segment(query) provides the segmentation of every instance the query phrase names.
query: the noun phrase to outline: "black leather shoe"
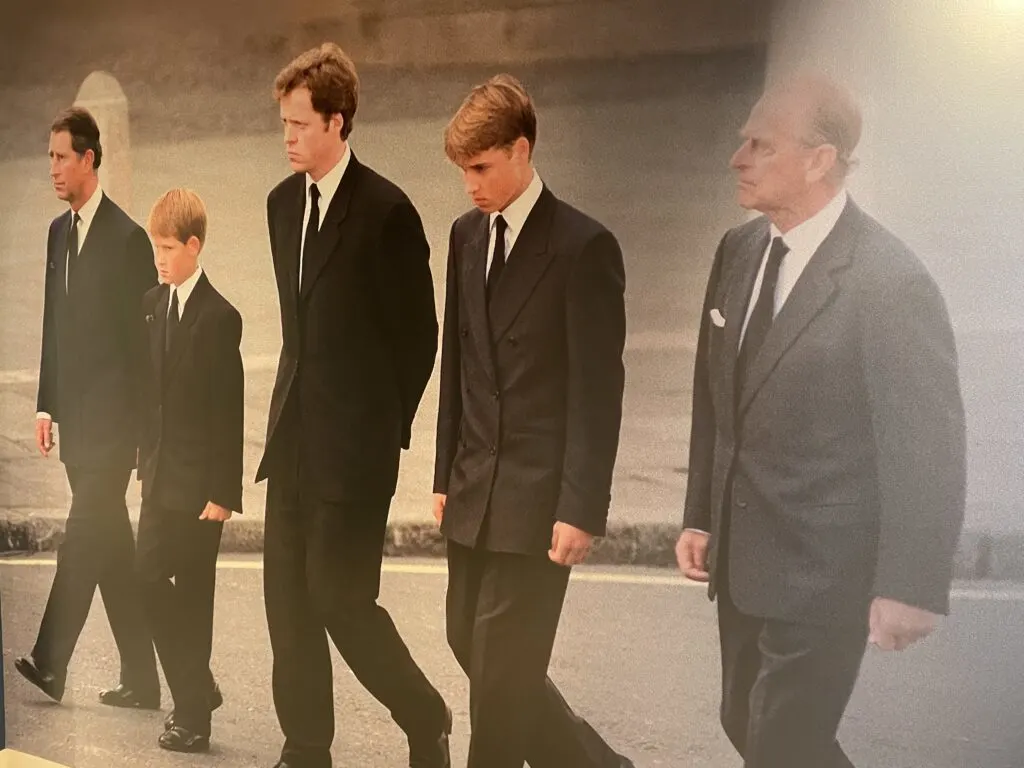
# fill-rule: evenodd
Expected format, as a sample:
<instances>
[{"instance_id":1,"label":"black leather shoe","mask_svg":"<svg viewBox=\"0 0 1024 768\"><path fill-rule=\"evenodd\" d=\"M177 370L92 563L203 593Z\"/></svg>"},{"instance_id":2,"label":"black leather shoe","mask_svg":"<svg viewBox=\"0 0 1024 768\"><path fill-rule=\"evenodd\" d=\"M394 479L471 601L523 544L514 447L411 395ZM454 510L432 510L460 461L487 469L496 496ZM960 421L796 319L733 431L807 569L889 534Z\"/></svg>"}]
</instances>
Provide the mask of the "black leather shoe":
<instances>
[{"instance_id":1,"label":"black leather shoe","mask_svg":"<svg viewBox=\"0 0 1024 768\"><path fill-rule=\"evenodd\" d=\"M452 731L453 717L451 710L446 705L444 726L440 735L427 740L409 739L410 752L409 757L409 768L451 768L451 760L449 742L449 737Z\"/></svg>"},{"instance_id":2,"label":"black leather shoe","mask_svg":"<svg viewBox=\"0 0 1024 768\"><path fill-rule=\"evenodd\" d=\"M163 749L176 752L191 753L205 752L209 750L210 742L209 737L188 730L179 726L174 726L159 737L158 744Z\"/></svg>"},{"instance_id":3,"label":"black leather shoe","mask_svg":"<svg viewBox=\"0 0 1024 768\"><path fill-rule=\"evenodd\" d=\"M99 699L102 704L113 707L158 710L160 706L160 692L146 695L137 692L121 683L115 689L102 691L99 695Z\"/></svg>"},{"instance_id":4,"label":"black leather shoe","mask_svg":"<svg viewBox=\"0 0 1024 768\"><path fill-rule=\"evenodd\" d=\"M19 673L49 697L59 703L62 699L66 682L52 673L46 671L39 666L31 655L15 659L15 667Z\"/></svg>"},{"instance_id":5,"label":"black leather shoe","mask_svg":"<svg viewBox=\"0 0 1024 768\"><path fill-rule=\"evenodd\" d=\"M209 702L211 712L219 708L223 705L223 696L218 684L215 681L213 687L210 693ZM165 718L164 723L164 730L170 730L174 725L174 710L172 709Z\"/></svg>"}]
</instances>

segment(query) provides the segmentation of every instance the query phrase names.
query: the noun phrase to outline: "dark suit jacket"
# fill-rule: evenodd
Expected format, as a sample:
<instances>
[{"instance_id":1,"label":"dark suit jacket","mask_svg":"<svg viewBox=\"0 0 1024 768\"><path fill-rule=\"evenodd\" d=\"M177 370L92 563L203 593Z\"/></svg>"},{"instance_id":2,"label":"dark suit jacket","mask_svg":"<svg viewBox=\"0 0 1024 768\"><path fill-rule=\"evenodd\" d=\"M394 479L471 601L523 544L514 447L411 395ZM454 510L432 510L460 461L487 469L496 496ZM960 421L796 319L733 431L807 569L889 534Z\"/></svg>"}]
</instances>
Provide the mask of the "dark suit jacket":
<instances>
[{"instance_id":1,"label":"dark suit jacket","mask_svg":"<svg viewBox=\"0 0 1024 768\"><path fill-rule=\"evenodd\" d=\"M558 199L546 187L518 236L488 308L484 294L490 218L474 209L454 222L450 239L442 355L434 491L448 494L441 532L460 544L513 553L544 554L550 549L554 522L563 521L598 536L605 534L613 469L618 446L624 378L623 353L625 340L624 269L621 251L615 237L600 224Z\"/></svg>"},{"instance_id":2,"label":"dark suit jacket","mask_svg":"<svg viewBox=\"0 0 1024 768\"><path fill-rule=\"evenodd\" d=\"M144 293L157 283L152 245L145 231L104 194L100 202L65 292L66 259L72 215L70 210L53 220L49 228L41 357L37 410L48 412L59 426L59 455L64 464L84 467L135 468L141 421L139 392L145 364L145 330L140 307Z\"/></svg>"},{"instance_id":3,"label":"dark suit jacket","mask_svg":"<svg viewBox=\"0 0 1024 768\"><path fill-rule=\"evenodd\" d=\"M237 513L242 512L242 481L244 402L244 379L240 348L242 322L239 312L212 286L204 273L200 276L185 305L171 348L165 353L164 349L170 286L161 285L146 293L142 309L149 331L149 361L145 392L145 426L140 455L140 476L143 498L155 502L161 508L199 514L209 500Z\"/></svg>"},{"instance_id":4,"label":"dark suit jacket","mask_svg":"<svg viewBox=\"0 0 1024 768\"><path fill-rule=\"evenodd\" d=\"M303 290L299 297L298 264L306 190L303 173L290 176L269 193L267 208L271 246L281 306L283 344L270 409L266 449L256 477L258 482L282 468L282 446L286 439L299 439L304 483L313 483L323 499L339 501L395 491L401 449L409 446L413 420L435 361L438 331L427 243L418 212L400 188L360 163L353 155L322 223L316 249L305 255ZM302 437L288 436L296 416L301 425Z\"/></svg>"},{"instance_id":5,"label":"dark suit jacket","mask_svg":"<svg viewBox=\"0 0 1024 768\"><path fill-rule=\"evenodd\" d=\"M815 622L847 617L862 619L872 597L883 596L938 612L947 612L953 557L963 517L965 489L965 427L953 334L942 297L922 263L899 241L850 201L799 279L752 363L736 410L734 376L740 329L760 260L768 242L769 225L764 216L728 232L719 246L707 291L696 358L689 474L684 525L710 531L711 597L725 572L719 554L728 517L728 586L731 599L742 612L754 616ZM724 328L711 323L712 308L725 317Z\"/></svg>"}]
</instances>

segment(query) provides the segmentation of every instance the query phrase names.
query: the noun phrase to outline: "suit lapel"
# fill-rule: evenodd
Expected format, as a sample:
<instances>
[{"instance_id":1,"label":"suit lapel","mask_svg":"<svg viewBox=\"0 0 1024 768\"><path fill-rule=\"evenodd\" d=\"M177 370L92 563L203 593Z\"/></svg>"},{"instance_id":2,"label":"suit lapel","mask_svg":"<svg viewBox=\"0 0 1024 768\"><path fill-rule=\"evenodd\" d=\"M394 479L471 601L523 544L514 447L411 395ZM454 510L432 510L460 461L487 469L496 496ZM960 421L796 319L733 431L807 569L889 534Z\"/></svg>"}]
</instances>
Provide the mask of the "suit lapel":
<instances>
[{"instance_id":1,"label":"suit lapel","mask_svg":"<svg viewBox=\"0 0 1024 768\"><path fill-rule=\"evenodd\" d=\"M729 407L727 411L731 413L736 404L735 389L736 362L739 350L740 337L753 287L769 240L767 219L762 227L758 228L745 242L737 244L736 249L744 255L734 278L727 283L728 287L721 311L727 321L723 330L723 350L719 358L720 369L718 379L723 382L722 392L728 393Z\"/></svg>"},{"instance_id":2,"label":"suit lapel","mask_svg":"<svg viewBox=\"0 0 1024 768\"><path fill-rule=\"evenodd\" d=\"M53 260L52 266L55 272L61 297L71 288L67 283L67 264L68 242L71 220L71 214L70 210L60 217L58 228L54 243L54 250L51 256Z\"/></svg>"},{"instance_id":3,"label":"suit lapel","mask_svg":"<svg viewBox=\"0 0 1024 768\"><path fill-rule=\"evenodd\" d=\"M349 205L357 179L360 166L353 154L328 208L311 252L303 256L303 274L301 290L301 299L307 299L319 275L337 249L341 234L342 226L348 211Z\"/></svg>"},{"instance_id":4,"label":"suit lapel","mask_svg":"<svg viewBox=\"0 0 1024 768\"><path fill-rule=\"evenodd\" d=\"M168 378L174 374L175 369L191 339L191 327L200 313L209 284L204 271L199 278L185 305L169 351L164 366L163 375Z\"/></svg>"},{"instance_id":5,"label":"suit lapel","mask_svg":"<svg viewBox=\"0 0 1024 768\"><path fill-rule=\"evenodd\" d=\"M830 302L838 287L833 274L848 265L856 236L855 215L849 203L836 225L811 258L765 337L763 345L750 365L749 373L739 400L739 413L743 412L784 355L814 318L818 316Z\"/></svg>"},{"instance_id":6,"label":"suit lapel","mask_svg":"<svg viewBox=\"0 0 1024 768\"><path fill-rule=\"evenodd\" d=\"M298 281L298 267L299 263L305 200L305 190L302 175L296 175L295 191L280 214L278 220L280 268L284 270L284 283L289 287L285 299L288 303L283 309L293 313L296 307L299 288Z\"/></svg>"},{"instance_id":7,"label":"suit lapel","mask_svg":"<svg viewBox=\"0 0 1024 768\"><path fill-rule=\"evenodd\" d=\"M547 255L547 245L556 204L555 196L545 187L526 220L507 259L506 267L493 293L488 313L492 340L496 343L503 337L526 302L551 262Z\"/></svg>"},{"instance_id":8,"label":"suit lapel","mask_svg":"<svg viewBox=\"0 0 1024 768\"><path fill-rule=\"evenodd\" d=\"M461 261L466 304L470 327L477 346L481 353L485 369L492 382L496 380L486 301L486 271L487 251L489 243L489 216L482 215L473 238L462 248Z\"/></svg>"},{"instance_id":9,"label":"suit lapel","mask_svg":"<svg viewBox=\"0 0 1024 768\"><path fill-rule=\"evenodd\" d=\"M166 284L161 286L159 296L153 313L147 323L149 335L151 361L156 372L156 381L158 385L162 381L163 373L164 346L169 300L169 288Z\"/></svg>"}]
</instances>

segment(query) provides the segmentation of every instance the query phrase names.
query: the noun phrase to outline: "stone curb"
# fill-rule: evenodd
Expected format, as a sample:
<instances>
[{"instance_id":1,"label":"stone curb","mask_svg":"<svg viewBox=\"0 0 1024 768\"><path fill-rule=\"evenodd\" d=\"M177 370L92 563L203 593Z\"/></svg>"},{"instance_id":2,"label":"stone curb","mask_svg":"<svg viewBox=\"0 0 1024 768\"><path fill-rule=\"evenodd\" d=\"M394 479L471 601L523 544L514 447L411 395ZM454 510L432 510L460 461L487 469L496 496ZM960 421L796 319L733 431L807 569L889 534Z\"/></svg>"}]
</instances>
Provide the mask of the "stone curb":
<instances>
[{"instance_id":1,"label":"stone curb","mask_svg":"<svg viewBox=\"0 0 1024 768\"><path fill-rule=\"evenodd\" d=\"M587 562L596 565L629 565L653 567L673 567L675 563L674 547L679 534L679 526L675 524L648 523L610 526L607 536L597 542ZM967 531L962 535L954 564L954 577L961 580L999 580L1024 581L1024 534L992 534L981 531ZM29 513L6 511L0 519L0 554L55 552L63 537L65 514ZM388 524L384 555L391 557L444 557L444 541L433 523L400 521ZM235 519L225 526L221 547L221 553L261 553L263 549L264 520Z\"/></svg>"}]
</instances>

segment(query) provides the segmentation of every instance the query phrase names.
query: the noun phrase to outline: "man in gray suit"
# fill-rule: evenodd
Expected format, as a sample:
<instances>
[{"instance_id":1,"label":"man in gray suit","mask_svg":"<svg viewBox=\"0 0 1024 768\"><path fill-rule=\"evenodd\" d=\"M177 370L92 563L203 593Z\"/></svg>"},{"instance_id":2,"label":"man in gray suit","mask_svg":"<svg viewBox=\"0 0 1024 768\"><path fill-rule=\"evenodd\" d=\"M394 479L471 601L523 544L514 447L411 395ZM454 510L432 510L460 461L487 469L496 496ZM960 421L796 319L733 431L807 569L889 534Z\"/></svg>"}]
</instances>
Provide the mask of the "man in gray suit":
<instances>
[{"instance_id":1,"label":"man in gray suit","mask_svg":"<svg viewBox=\"0 0 1024 768\"><path fill-rule=\"evenodd\" d=\"M706 293L695 368L689 481L677 558L686 577L709 582L709 596L717 597L723 669L722 724L748 768L836 768L852 766L835 738L868 641L885 650L899 650L928 634L948 609L953 557L962 522L965 491L965 429L954 339L944 301L924 266L900 241L856 206L843 187L862 128L859 109L846 91L823 77L802 75L772 87L753 108L731 166L737 171L739 204L765 215L727 232L718 248Z\"/></svg>"}]
</instances>

